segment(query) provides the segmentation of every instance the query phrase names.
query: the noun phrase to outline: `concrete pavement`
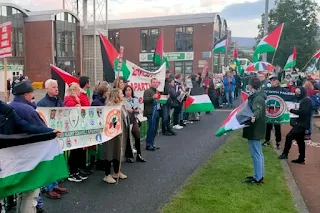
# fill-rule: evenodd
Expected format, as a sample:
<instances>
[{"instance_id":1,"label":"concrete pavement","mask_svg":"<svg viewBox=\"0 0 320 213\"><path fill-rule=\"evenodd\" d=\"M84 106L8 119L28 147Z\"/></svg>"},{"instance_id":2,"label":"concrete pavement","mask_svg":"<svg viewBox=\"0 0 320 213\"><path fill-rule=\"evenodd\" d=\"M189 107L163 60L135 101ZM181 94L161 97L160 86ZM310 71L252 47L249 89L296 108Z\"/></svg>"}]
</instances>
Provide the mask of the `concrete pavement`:
<instances>
[{"instance_id":1,"label":"concrete pavement","mask_svg":"<svg viewBox=\"0 0 320 213\"><path fill-rule=\"evenodd\" d=\"M120 181L119 185L111 185L103 182L104 173L101 171L97 171L87 180L81 183L72 183L65 181L62 185L68 189L69 193L60 200L52 200L44 198L45 213L68 212L87 213L91 212L102 213L109 213L113 212L124 213L151 213L158 212L169 200L177 191L189 176L199 167L225 142L225 137L216 138L214 134L229 112L215 112L211 115L204 115L201 119L201 121L190 124L182 130L177 131L178 135L173 137L158 136L156 140L156 145L162 148L154 152L143 151L143 155L146 159L148 163L134 163L132 164L124 163L122 171L128 175L128 179Z\"/></svg>"}]
</instances>

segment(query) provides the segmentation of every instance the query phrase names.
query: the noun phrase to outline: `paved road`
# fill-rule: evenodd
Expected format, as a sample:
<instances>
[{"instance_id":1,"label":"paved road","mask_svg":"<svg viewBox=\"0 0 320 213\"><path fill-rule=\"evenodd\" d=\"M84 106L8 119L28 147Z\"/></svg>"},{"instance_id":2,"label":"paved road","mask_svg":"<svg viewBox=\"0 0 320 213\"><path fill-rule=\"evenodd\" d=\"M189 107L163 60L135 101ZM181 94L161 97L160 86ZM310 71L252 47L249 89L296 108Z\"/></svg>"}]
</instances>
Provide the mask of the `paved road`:
<instances>
[{"instance_id":1,"label":"paved road","mask_svg":"<svg viewBox=\"0 0 320 213\"><path fill-rule=\"evenodd\" d=\"M123 164L123 171L128 175L128 179L120 181L119 185L110 185L102 181L104 174L102 171L96 171L87 181L80 183L71 183L67 181L62 186L69 188L69 194L63 196L62 200L54 200L44 199L45 209L45 213L67 213L71 212L80 213L111 213L115 212L120 213L154 213L159 211L177 191L185 181L187 177L191 174L206 161L209 156L218 149L220 145L224 143L225 138L217 138L213 135L219 127L222 121L229 112L215 112L211 115L204 115L200 122L196 122L183 129L178 131L178 136L170 137L159 136L156 140L156 145L162 148L155 152L142 152L148 163Z\"/></svg>"}]
</instances>

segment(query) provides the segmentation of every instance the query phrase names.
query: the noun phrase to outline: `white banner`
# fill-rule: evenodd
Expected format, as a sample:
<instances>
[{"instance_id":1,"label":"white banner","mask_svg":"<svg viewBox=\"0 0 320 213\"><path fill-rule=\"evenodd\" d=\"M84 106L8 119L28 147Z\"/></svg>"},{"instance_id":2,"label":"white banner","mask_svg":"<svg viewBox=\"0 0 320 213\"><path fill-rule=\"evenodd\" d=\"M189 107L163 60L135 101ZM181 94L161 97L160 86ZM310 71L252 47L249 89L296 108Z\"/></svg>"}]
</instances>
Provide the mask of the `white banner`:
<instances>
[{"instance_id":1,"label":"white banner","mask_svg":"<svg viewBox=\"0 0 320 213\"><path fill-rule=\"evenodd\" d=\"M121 120L121 106L107 106L103 107L66 107L56 108L38 107L37 111L40 116L45 122L48 127L62 131L62 136L58 139L63 151L86 147L96 145L110 140L121 133L122 133Z\"/></svg>"},{"instance_id":2,"label":"white banner","mask_svg":"<svg viewBox=\"0 0 320 213\"><path fill-rule=\"evenodd\" d=\"M165 82L166 66L165 62L157 71L153 72L147 71L131 62L127 60L126 63L127 66L130 71L130 75L128 79L129 81L129 85L133 88L134 92L134 94L139 100L139 106L143 111L143 97L144 91L148 89L150 87L152 78L156 78L160 83L159 88L158 86L158 91L163 92L164 90ZM147 119L143 118L142 115L139 115L139 119L142 121Z\"/></svg>"}]
</instances>

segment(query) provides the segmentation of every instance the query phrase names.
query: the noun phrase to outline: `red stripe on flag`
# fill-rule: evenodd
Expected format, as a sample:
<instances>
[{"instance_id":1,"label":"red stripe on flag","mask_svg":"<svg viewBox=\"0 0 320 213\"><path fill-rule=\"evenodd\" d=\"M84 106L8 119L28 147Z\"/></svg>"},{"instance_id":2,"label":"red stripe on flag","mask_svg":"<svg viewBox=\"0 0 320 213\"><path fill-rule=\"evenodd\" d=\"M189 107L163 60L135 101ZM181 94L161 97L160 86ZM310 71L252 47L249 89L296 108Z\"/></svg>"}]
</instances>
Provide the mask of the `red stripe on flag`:
<instances>
[{"instance_id":1,"label":"red stripe on flag","mask_svg":"<svg viewBox=\"0 0 320 213\"><path fill-rule=\"evenodd\" d=\"M246 92L242 91L241 92L241 97L243 102L245 102L248 98L248 94Z\"/></svg>"},{"instance_id":2,"label":"red stripe on flag","mask_svg":"<svg viewBox=\"0 0 320 213\"><path fill-rule=\"evenodd\" d=\"M116 59L117 59L119 55L117 51L107 38L102 34L100 32L100 38L104 46L109 59L110 63L112 66L112 68L114 68L114 64Z\"/></svg>"},{"instance_id":3,"label":"red stripe on flag","mask_svg":"<svg viewBox=\"0 0 320 213\"><path fill-rule=\"evenodd\" d=\"M187 108L193 103L195 99L190 96L186 99L186 100L184 104L184 108L186 109Z\"/></svg>"},{"instance_id":4,"label":"red stripe on flag","mask_svg":"<svg viewBox=\"0 0 320 213\"><path fill-rule=\"evenodd\" d=\"M72 83L78 83L79 85L79 81L78 79L67 72L66 72L59 68L51 64L50 66L53 71L57 73L66 84L70 85Z\"/></svg>"}]
</instances>

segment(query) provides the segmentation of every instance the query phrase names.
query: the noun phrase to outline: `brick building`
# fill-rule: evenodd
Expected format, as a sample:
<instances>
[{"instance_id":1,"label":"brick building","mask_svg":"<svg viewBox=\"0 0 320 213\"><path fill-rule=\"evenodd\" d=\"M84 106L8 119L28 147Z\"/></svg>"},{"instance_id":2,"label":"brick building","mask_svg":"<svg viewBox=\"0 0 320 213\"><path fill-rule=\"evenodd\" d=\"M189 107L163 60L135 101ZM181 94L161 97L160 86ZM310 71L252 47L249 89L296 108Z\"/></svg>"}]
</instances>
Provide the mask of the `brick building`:
<instances>
[{"instance_id":1,"label":"brick building","mask_svg":"<svg viewBox=\"0 0 320 213\"><path fill-rule=\"evenodd\" d=\"M124 46L124 58L133 62L148 70L156 70L152 62L153 54L160 31L162 30L164 38L164 51L168 56L170 63L170 70L176 73L181 73L186 74L201 72L206 61L210 71L221 72L222 68L228 61L224 54L212 55L212 50L213 44L227 33L232 33L228 30L227 21L223 19L216 13L205 13L201 14L182 15L144 18L116 20L109 20L108 24L108 38L119 51L120 46ZM84 73L92 77L93 64L91 59L93 54L93 38L90 43L83 44L84 50ZM102 79L102 64L99 39L97 39L97 79ZM97 29L105 29L104 25L98 26ZM91 29L94 27L90 24L87 29ZM93 37L93 30L91 36Z\"/></svg>"},{"instance_id":2,"label":"brick building","mask_svg":"<svg viewBox=\"0 0 320 213\"><path fill-rule=\"evenodd\" d=\"M81 31L80 22L76 15L67 10L62 10L31 12L11 3L0 3L0 23L4 23L10 21L12 22L12 41L13 57L8 58L9 71L7 76L11 77L23 74L30 77L31 81L36 82L42 82L51 77L49 64L55 64L72 73L81 73L82 67ZM3 60L0 60L0 76L3 76ZM1 92L4 88L0 87Z\"/></svg>"}]
</instances>

